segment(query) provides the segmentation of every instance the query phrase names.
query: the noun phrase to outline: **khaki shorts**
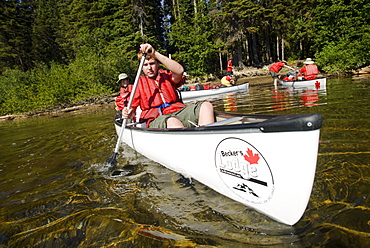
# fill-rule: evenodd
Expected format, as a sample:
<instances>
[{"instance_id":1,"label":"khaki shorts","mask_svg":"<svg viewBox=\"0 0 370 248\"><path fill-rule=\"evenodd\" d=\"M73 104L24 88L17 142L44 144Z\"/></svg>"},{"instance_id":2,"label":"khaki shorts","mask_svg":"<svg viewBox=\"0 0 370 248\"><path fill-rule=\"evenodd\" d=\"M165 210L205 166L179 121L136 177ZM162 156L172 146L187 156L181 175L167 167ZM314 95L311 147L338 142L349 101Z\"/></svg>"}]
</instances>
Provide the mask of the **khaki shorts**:
<instances>
[{"instance_id":1,"label":"khaki shorts","mask_svg":"<svg viewBox=\"0 0 370 248\"><path fill-rule=\"evenodd\" d=\"M278 78L278 76L276 72L270 71L270 73L273 79L274 77L274 79L277 78Z\"/></svg>"},{"instance_id":2,"label":"khaki shorts","mask_svg":"<svg viewBox=\"0 0 370 248\"><path fill-rule=\"evenodd\" d=\"M158 117L151 122L149 127L152 128L167 128L167 119L171 117L174 117L178 119L183 123L184 127L193 127L195 126L188 121L189 120L197 125L198 121L199 113L201 105L201 104L206 101L198 101L190 104L180 110L177 111L173 113L169 114L162 115Z\"/></svg>"}]
</instances>

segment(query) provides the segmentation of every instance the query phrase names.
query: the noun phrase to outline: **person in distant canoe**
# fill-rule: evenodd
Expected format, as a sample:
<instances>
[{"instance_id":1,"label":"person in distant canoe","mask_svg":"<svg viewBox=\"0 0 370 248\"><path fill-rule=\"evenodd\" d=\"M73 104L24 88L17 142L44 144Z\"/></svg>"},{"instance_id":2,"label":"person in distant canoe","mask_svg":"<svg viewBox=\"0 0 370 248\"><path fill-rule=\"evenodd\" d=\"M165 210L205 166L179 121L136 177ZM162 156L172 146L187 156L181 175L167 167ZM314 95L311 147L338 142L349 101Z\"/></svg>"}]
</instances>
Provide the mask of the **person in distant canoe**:
<instances>
[{"instance_id":1,"label":"person in distant canoe","mask_svg":"<svg viewBox=\"0 0 370 248\"><path fill-rule=\"evenodd\" d=\"M146 122L146 127L155 128L175 128L192 127L195 125L203 126L214 122L214 114L213 105L208 101L199 101L186 105L180 101L176 88L180 87L183 83L182 78L184 70L182 66L177 62L163 55L154 49L151 44L140 44L140 51L138 55L140 61L144 53L147 53L142 69L145 74L140 76L130 111L127 107L122 110L122 118L129 118L136 112L136 108L140 107L142 111L140 115L140 122ZM158 68L161 62L169 71Z\"/></svg>"},{"instance_id":2,"label":"person in distant canoe","mask_svg":"<svg viewBox=\"0 0 370 248\"><path fill-rule=\"evenodd\" d=\"M120 75L119 73L117 84L120 84L120 94L115 100L115 106L116 111L120 111L125 107L128 105L128 98L130 94L130 92L132 88L132 84L130 84L130 79L126 73L121 73Z\"/></svg>"},{"instance_id":3,"label":"person in distant canoe","mask_svg":"<svg viewBox=\"0 0 370 248\"><path fill-rule=\"evenodd\" d=\"M297 80L297 75L298 71L290 71L286 76L282 76L281 75L280 80L285 81L292 81Z\"/></svg>"},{"instance_id":4,"label":"person in distant canoe","mask_svg":"<svg viewBox=\"0 0 370 248\"><path fill-rule=\"evenodd\" d=\"M293 68L288 66L286 61L284 60L277 62L272 65L269 69L269 71L274 81L274 83L276 83L278 79L278 75L277 75L281 70L284 67L286 67L292 70L294 70Z\"/></svg>"},{"instance_id":5,"label":"person in distant canoe","mask_svg":"<svg viewBox=\"0 0 370 248\"><path fill-rule=\"evenodd\" d=\"M231 76L229 77L233 76L233 66L232 62L233 58L231 57L230 57L227 63L227 72L228 76Z\"/></svg>"},{"instance_id":6,"label":"person in distant canoe","mask_svg":"<svg viewBox=\"0 0 370 248\"><path fill-rule=\"evenodd\" d=\"M235 81L233 76L229 77L231 76L224 76L221 80L221 87L227 87L235 85Z\"/></svg>"},{"instance_id":7,"label":"person in distant canoe","mask_svg":"<svg viewBox=\"0 0 370 248\"><path fill-rule=\"evenodd\" d=\"M183 72L182 81L183 79L183 84L187 84L186 80L187 80L188 75L189 76L187 72Z\"/></svg>"},{"instance_id":8,"label":"person in distant canoe","mask_svg":"<svg viewBox=\"0 0 370 248\"><path fill-rule=\"evenodd\" d=\"M309 80L316 79L318 76L319 71L317 65L315 65L313 60L311 58L307 58L305 62L304 60L304 64L307 64L298 72L302 74L303 74L303 79L305 80Z\"/></svg>"}]
</instances>

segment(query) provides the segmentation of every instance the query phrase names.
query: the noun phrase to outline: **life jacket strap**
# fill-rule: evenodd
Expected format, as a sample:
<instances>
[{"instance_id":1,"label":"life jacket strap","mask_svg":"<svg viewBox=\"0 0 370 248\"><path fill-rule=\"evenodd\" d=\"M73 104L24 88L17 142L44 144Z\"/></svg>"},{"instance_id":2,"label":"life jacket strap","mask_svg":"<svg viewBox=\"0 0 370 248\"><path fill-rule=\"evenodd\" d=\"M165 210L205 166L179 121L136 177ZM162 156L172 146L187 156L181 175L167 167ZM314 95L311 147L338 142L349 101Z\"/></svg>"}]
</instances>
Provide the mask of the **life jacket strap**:
<instances>
[{"instance_id":1,"label":"life jacket strap","mask_svg":"<svg viewBox=\"0 0 370 248\"><path fill-rule=\"evenodd\" d=\"M171 103L164 103L159 106L155 107L158 108L159 114L162 115L162 109L163 109L170 106L170 105L174 103L175 102Z\"/></svg>"}]
</instances>

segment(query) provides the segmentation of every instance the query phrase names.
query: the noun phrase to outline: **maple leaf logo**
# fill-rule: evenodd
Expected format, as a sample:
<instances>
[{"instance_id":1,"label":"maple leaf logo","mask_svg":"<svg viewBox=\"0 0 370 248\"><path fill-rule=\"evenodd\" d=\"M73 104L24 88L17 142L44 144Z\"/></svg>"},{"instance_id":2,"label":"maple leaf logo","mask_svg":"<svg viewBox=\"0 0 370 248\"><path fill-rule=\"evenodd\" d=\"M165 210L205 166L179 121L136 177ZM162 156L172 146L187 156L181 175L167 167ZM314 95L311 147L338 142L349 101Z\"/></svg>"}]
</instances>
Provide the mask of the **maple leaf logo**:
<instances>
[{"instance_id":1,"label":"maple leaf logo","mask_svg":"<svg viewBox=\"0 0 370 248\"><path fill-rule=\"evenodd\" d=\"M253 151L248 148L247 152L246 150L247 155L244 155L244 159L250 163L251 164L258 164L258 161L260 158L258 154L253 154Z\"/></svg>"}]
</instances>

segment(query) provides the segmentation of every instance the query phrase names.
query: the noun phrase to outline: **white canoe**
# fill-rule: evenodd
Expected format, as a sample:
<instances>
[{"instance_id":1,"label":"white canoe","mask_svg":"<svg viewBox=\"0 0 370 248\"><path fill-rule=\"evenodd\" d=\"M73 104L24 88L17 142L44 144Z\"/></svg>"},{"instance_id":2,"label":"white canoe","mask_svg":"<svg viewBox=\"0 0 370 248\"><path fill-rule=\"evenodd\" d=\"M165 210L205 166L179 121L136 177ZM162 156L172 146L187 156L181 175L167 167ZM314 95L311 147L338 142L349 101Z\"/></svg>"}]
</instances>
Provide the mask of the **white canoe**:
<instances>
[{"instance_id":1,"label":"white canoe","mask_svg":"<svg viewBox=\"0 0 370 248\"><path fill-rule=\"evenodd\" d=\"M129 126L125 128L122 140L138 152L150 159L189 178L193 178L224 195L256 210L284 224L293 225L300 220L308 204L314 180L318 151L320 129L322 125L322 118L320 114L302 114L277 116L263 115L243 115L218 112L217 117L218 122L208 126L179 129L151 129ZM180 147L191 147L191 152L189 156L184 156L184 150ZM116 131L119 135L121 127L119 123L115 122Z\"/></svg>"},{"instance_id":2,"label":"white canoe","mask_svg":"<svg viewBox=\"0 0 370 248\"><path fill-rule=\"evenodd\" d=\"M288 81L280 80L279 78L279 81L282 86L291 87L315 87L315 89L322 89L326 88L326 77L321 77L316 79L310 80L302 80Z\"/></svg>"},{"instance_id":3,"label":"white canoe","mask_svg":"<svg viewBox=\"0 0 370 248\"><path fill-rule=\"evenodd\" d=\"M249 83L247 82L245 83L228 87L224 87L213 89L198 90L184 91L180 91L182 100L186 102L194 100L198 100L203 99L208 97L212 97L219 96L235 92L248 91L248 87Z\"/></svg>"}]
</instances>

